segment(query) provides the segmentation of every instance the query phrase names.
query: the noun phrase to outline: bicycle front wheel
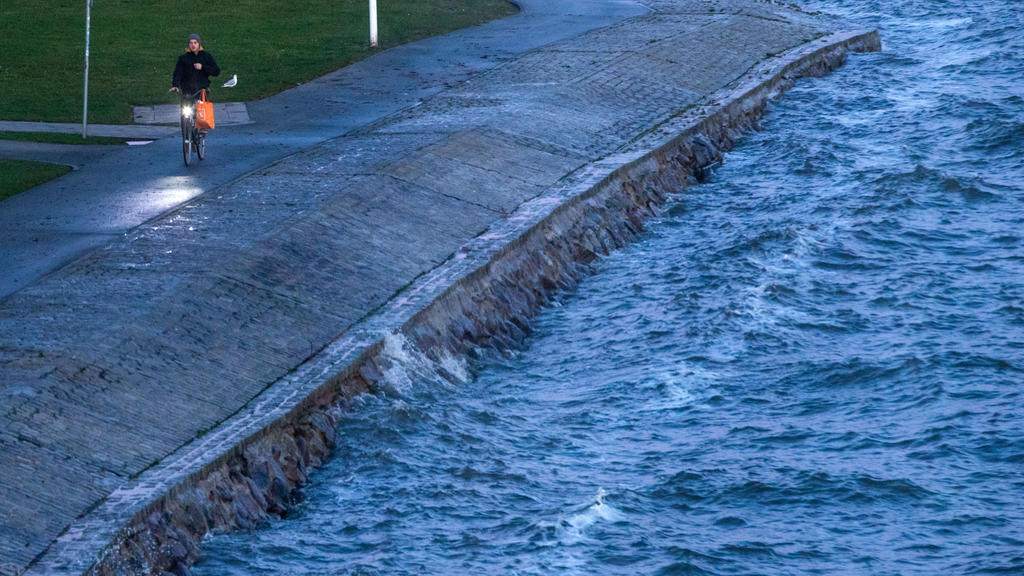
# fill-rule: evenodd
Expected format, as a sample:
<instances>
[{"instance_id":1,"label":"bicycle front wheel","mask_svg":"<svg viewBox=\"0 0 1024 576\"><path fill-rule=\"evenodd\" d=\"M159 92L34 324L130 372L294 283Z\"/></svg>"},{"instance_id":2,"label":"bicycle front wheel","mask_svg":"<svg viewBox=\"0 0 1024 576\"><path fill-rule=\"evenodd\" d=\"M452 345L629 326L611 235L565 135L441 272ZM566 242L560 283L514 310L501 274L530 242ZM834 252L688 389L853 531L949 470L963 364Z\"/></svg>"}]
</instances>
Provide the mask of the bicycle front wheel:
<instances>
[{"instance_id":1,"label":"bicycle front wheel","mask_svg":"<svg viewBox=\"0 0 1024 576\"><path fill-rule=\"evenodd\" d=\"M182 141L182 150L184 163L186 167L190 164L193 145L192 141L194 129L192 119L183 115L181 119Z\"/></svg>"}]
</instances>

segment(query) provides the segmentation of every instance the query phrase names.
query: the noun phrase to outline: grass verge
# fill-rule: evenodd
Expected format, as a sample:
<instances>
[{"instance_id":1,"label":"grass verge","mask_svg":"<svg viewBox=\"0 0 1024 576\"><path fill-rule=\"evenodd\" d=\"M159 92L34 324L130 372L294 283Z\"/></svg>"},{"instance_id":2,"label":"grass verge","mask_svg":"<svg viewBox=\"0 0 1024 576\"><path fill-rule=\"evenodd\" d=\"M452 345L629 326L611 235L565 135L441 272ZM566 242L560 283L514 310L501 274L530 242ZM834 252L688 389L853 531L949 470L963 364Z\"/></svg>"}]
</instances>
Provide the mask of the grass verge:
<instances>
[{"instance_id":1,"label":"grass verge","mask_svg":"<svg viewBox=\"0 0 1024 576\"><path fill-rule=\"evenodd\" d=\"M70 167L59 165L25 161L0 159L0 201L65 174L71 171Z\"/></svg>"},{"instance_id":2,"label":"grass verge","mask_svg":"<svg viewBox=\"0 0 1024 576\"><path fill-rule=\"evenodd\" d=\"M298 0L291 2L254 2L250 0L208 0L186 3L176 0L105 0L92 4L89 91L89 123L131 123L131 106L177 102L176 96L167 93L176 59L184 50L188 34L201 33L205 48L214 56L222 70L221 80L239 75L239 86L230 90L231 101L246 101L266 97L364 58L381 49L470 26L514 13L516 8L504 0L390 0L378 4L379 48L370 49L368 11L365 0ZM81 122L86 1L73 0L0 0L0 120ZM213 91L214 98L223 97L227 90Z\"/></svg>"}]
</instances>

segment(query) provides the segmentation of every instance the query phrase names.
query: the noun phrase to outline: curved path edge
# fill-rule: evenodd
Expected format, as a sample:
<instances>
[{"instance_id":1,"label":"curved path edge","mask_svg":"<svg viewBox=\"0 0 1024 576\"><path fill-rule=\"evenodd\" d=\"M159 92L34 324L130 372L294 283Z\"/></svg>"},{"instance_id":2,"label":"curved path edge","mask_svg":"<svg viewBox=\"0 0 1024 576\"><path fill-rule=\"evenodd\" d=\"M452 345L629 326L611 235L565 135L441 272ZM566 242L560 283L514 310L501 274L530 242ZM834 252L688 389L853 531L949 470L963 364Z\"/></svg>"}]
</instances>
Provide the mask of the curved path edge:
<instances>
[{"instance_id":1,"label":"curved path edge","mask_svg":"<svg viewBox=\"0 0 1024 576\"><path fill-rule=\"evenodd\" d=\"M519 207L413 283L214 428L112 492L103 502L74 522L29 568L25 574L125 574L183 570L198 557L200 540L208 531L250 526L286 510L289 493L329 456L337 424L355 395L378 387L389 360L384 351L386 337L399 333L443 370L444 360L478 346L500 346L525 335L530 317L559 290L573 287L589 261L630 241L670 195L680 192L730 148L735 137L754 126L769 100L791 86L797 77L823 75L842 64L849 51L879 51L880 41L877 31L853 31L833 34L804 44L758 64L738 80L642 136L618 152L578 168L556 186Z\"/></svg>"}]
</instances>

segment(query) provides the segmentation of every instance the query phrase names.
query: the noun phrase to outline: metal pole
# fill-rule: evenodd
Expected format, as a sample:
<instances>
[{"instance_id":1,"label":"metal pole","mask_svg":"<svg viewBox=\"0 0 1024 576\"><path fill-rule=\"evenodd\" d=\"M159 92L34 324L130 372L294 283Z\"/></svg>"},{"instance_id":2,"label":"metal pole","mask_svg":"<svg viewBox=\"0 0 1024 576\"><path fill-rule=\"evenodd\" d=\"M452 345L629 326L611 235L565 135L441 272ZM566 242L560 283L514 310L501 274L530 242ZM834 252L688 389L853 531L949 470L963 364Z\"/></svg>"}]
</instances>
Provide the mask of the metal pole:
<instances>
[{"instance_id":1,"label":"metal pole","mask_svg":"<svg viewBox=\"0 0 1024 576\"><path fill-rule=\"evenodd\" d=\"M376 0L369 0L370 30L370 43L371 47L376 47L378 44L377 21L377 11Z\"/></svg>"},{"instance_id":2,"label":"metal pole","mask_svg":"<svg viewBox=\"0 0 1024 576\"><path fill-rule=\"evenodd\" d=\"M88 91L89 61L90 35L91 13L92 0L87 0L85 48L84 82L83 105L82 136L84 140L87 136L87 123Z\"/></svg>"}]
</instances>

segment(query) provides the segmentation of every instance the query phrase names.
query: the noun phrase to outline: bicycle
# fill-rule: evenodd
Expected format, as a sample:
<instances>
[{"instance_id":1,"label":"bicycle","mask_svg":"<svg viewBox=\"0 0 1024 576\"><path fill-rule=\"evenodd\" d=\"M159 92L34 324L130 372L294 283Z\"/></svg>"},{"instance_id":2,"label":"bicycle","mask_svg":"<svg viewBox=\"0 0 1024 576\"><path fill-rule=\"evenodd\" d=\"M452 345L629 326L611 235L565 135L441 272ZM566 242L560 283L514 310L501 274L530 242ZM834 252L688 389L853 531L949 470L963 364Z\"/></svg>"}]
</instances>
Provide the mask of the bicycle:
<instances>
[{"instance_id":1,"label":"bicycle","mask_svg":"<svg viewBox=\"0 0 1024 576\"><path fill-rule=\"evenodd\" d=\"M198 129L196 125L196 100L203 95L204 90L188 95L181 91L176 86L169 90L180 94L180 115L183 159L186 167L190 164L193 151L200 160L204 160L206 151L205 146L206 131ZM223 88L230 88L237 85L238 79L236 74L227 82L223 84Z\"/></svg>"},{"instance_id":2,"label":"bicycle","mask_svg":"<svg viewBox=\"0 0 1024 576\"><path fill-rule=\"evenodd\" d=\"M181 93L180 119L182 136L182 150L184 163L186 167L190 164L193 150L200 161L205 158L205 133L196 127L196 100L200 93L189 95Z\"/></svg>"}]
</instances>

